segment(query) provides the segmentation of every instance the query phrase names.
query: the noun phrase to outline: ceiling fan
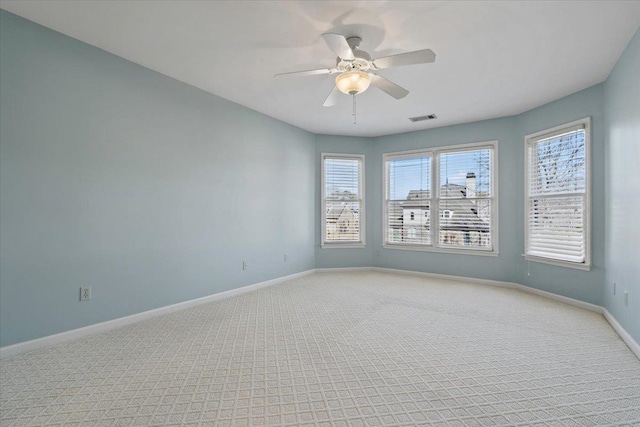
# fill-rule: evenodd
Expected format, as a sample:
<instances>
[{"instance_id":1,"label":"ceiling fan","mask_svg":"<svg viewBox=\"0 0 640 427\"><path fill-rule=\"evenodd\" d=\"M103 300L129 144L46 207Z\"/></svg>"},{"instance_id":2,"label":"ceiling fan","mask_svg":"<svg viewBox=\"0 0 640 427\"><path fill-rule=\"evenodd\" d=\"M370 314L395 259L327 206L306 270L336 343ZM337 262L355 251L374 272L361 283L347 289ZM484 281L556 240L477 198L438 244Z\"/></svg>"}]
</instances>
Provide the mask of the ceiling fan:
<instances>
[{"instance_id":1,"label":"ceiling fan","mask_svg":"<svg viewBox=\"0 0 640 427\"><path fill-rule=\"evenodd\" d=\"M362 39L356 36L347 38L342 34L326 33L321 35L333 53L337 54L336 67L330 68L291 72L276 74L275 77L316 75L323 74L337 74L334 87L322 106L329 107L335 105L341 93L355 96L367 90L370 84L374 86L396 99L402 99L410 92L402 87L377 74L376 71L398 66L431 63L435 61L435 53L429 49L415 51L373 59L367 52L358 49Z\"/></svg>"}]
</instances>

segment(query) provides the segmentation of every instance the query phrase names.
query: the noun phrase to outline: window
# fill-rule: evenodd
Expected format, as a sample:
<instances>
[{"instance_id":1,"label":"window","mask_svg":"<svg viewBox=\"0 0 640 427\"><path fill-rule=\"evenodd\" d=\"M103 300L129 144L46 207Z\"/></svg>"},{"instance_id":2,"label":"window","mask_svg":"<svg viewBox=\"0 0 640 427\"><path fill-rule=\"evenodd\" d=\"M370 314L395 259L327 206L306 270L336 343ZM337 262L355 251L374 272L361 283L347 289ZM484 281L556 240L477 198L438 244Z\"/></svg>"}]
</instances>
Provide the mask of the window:
<instances>
[{"instance_id":1,"label":"window","mask_svg":"<svg viewBox=\"0 0 640 427\"><path fill-rule=\"evenodd\" d=\"M525 258L529 260L588 270L590 266L590 243L589 239L590 203L589 155L590 149L590 117L565 125L526 136L525 141Z\"/></svg>"},{"instance_id":2,"label":"window","mask_svg":"<svg viewBox=\"0 0 640 427\"><path fill-rule=\"evenodd\" d=\"M365 242L364 237L364 156L358 155L328 154L323 152L322 159L322 247L363 247Z\"/></svg>"},{"instance_id":3,"label":"window","mask_svg":"<svg viewBox=\"0 0 640 427\"><path fill-rule=\"evenodd\" d=\"M484 254L497 254L496 183L497 170L494 160L498 142L489 142L398 153L384 154L385 197L384 206L384 237L385 247L396 248ZM431 209L437 209L437 215L430 215Z\"/></svg>"}]
</instances>

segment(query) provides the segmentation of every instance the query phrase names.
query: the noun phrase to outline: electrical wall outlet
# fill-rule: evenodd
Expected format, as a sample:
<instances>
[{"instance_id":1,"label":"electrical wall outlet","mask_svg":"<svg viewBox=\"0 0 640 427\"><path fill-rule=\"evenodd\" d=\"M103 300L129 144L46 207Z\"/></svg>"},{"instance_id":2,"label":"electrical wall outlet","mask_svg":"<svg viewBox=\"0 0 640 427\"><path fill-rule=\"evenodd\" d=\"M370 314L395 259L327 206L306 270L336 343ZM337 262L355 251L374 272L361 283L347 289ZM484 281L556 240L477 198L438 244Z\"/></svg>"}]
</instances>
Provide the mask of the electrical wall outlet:
<instances>
[{"instance_id":1,"label":"electrical wall outlet","mask_svg":"<svg viewBox=\"0 0 640 427\"><path fill-rule=\"evenodd\" d=\"M242 262L242 268L244 270L242 271L247 270L248 266L247 262L245 261Z\"/></svg>"},{"instance_id":2,"label":"electrical wall outlet","mask_svg":"<svg viewBox=\"0 0 640 427\"><path fill-rule=\"evenodd\" d=\"M628 291L625 290L624 293L624 304L626 308L628 305Z\"/></svg>"},{"instance_id":3,"label":"electrical wall outlet","mask_svg":"<svg viewBox=\"0 0 640 427\"><path fill-rule=\"evenodd\" d=\"M80 290L80 301L87 301L91 299L91 287L81 287Z\"/></svg>"}]
</instances>

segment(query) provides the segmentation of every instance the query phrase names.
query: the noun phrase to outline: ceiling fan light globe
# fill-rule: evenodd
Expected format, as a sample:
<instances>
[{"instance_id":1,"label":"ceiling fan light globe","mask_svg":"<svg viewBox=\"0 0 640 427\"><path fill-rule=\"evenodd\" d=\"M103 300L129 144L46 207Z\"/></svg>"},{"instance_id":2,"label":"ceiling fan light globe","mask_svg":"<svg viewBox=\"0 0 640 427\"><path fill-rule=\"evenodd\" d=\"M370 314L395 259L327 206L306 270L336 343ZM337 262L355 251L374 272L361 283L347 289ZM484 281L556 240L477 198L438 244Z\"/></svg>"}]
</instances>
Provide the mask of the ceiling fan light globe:
<instances>
[{"instance_id":1,"label":"ceiling fan light globe","mask_svg":"<svg viewBox=\"0 0 640 427\"><path fill-rule=\"evenodd\" d=\"M358 70L354 70L345 72L338 75L335 80L335 84L340 91L346 94L355 95L364 92L369 86L371 82L371 77L368 73Z\"/></svg>"}]
</instances>

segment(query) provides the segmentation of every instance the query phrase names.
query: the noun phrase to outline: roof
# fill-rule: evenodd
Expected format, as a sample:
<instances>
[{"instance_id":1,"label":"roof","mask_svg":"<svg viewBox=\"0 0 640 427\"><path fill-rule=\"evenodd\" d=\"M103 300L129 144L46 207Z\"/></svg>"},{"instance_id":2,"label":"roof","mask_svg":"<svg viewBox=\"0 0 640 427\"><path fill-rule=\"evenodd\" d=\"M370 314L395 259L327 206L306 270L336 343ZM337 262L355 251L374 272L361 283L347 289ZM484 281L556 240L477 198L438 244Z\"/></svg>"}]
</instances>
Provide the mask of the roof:
<instances>
[{"instance_id":1,"label":"roof","mask_svg":"<svg viewBox=\"0 0 640 427\"><path fill-rule=\"evenodd\" d=\"M439 221L440 227L445 230L473 231L490 232L490 227L489 223L480 218L478 215L477 205L472 200L462 199L456 199L452 200L447 200L444 202L445 206L441 204L442 210L449 210L454 212L451 218L440 218Z\"/></svg>"},{"instance_id":2,"label":"roof","mask_svg":"<svg viewBox=\"0 0 640 427\"><path fill-rule=\"evenodd\" d=\"M407 201L401 203L403 208L410 207L423 208L428 209L430 201L430 190L410 190L407 196Z\"/></svg>"},{"instance_id":3,"label":"roof","mask_svg":"<svg viewBox=\"0 0 640 427\"><path fill-rule=\"evenodd\" d=\"M461 185L449 183L441 186L440 195L446 197L440 200L440 206L441 210L448 210L453 212L451 218L439 218L440 228L445 230L460 231L471 231L490 232L490 224L478 216L477 204L472 200L458 197L466 197L466 187ZM411 208L428 210L430 201L430 190L410 190L406 200L397 205L392 205L391 209L389 214L391 218L397 218L400 223L392 224L392 228L401 228L403 220L402 210ZM455 197L457 198L445 198L447 197ZM426 225L430 222L428 219Z\"/></svg>"},{"instance_id":4,"label":"roof","mask_svg":"<svg viewBox=\"0 0 640 427\"><path fill-rule=\"evenodd\" d=\"M340 205L334 205L327 210L326 217L326 221L336 221L344 214L351 214L355 216L357 213L357 209L351 209L350 205L345 203Z\"/></svg>"}]
</instances>

